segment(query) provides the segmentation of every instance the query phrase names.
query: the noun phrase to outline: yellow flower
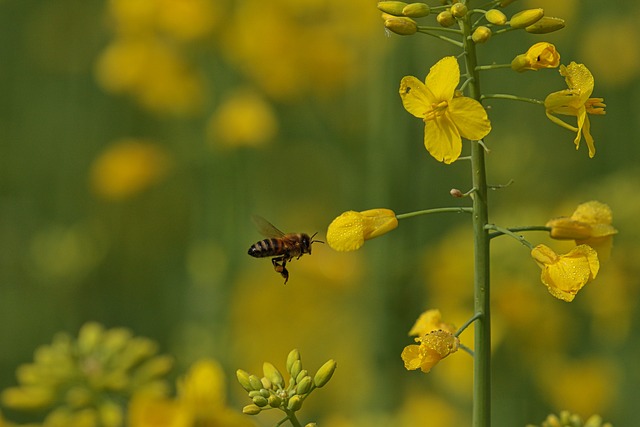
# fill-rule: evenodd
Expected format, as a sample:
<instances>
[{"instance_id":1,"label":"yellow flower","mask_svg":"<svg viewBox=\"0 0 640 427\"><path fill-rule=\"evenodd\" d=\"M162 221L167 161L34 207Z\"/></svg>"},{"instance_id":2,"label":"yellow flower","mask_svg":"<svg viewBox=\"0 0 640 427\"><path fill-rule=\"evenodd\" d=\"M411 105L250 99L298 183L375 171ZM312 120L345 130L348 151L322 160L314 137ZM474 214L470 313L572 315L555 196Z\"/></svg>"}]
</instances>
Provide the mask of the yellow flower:
<instances>
[{"instance_id":1,"label":"yellow flower","mask_svg":"<svg viewBox=\"0 0 640 427\"><path fill-rule=\"evenodd\" d=\"M587 113L603 115L605 105L602 98L590 98L594 87L594 79L591 73L584 65L573 62L568 66L560 66L560 74L565 77L568 89L549 94L544 102L547 117L556 124L577 133L574 142L577 150L583 134L589 149L589 157L593 158L595 154L594 140L590 132L590 123ZM553 114L571 115L577 117L577 127L571 126Z\"/></svg>"},{"instance_id":2,"label":"yellow flower","mask_svg":"<svg viewBox=\"0 0 640 427\"><path fill-rule=\"evenodd\" d=\"M427 334L420 338L415 338L419 345L414 344L405 347L401 355L407 370L414 370L420 368L424 373L428 373L432 367L444 358L458 349L459 343L459 339L447 331L441 330L437 330Z\"/></svg>"},{"instance_id":3,"label":"yellow flower","mask_svg":"<svg viewBox=\"0 0 640 427\"><path fill-rule=\"evenodd\" d=\"M576 244L585 244L590 246L596 250L600 261L605 261L609 256L612 245L613 235L619 232L611 225L612 221L612 213L610 207L606 204L595 201L591 201L579 205L571 217L562 217L553 219L547 222L546 226L551 228L551 237L557 239L571 239L576 241Z\"/></svg>"},{"instance_id":4,"label":"yellow flower","mask_svg":"<svg viewBox=\"0 0 640 427\"><path fill-rule=\"evenodd\" d=\"M417 336L422 336L436 330L444 330L453 333L456 331L455 326L442 322L441 312L437 309L431 309L422 313L413 326L409 333L410 336L416 335Z\"/></svg>"},{"instance_id":5,"label":"yellow flower","mask_svg":"<svg viewBox=\"0 0 640 427\"><path fill-rule=\"evenodd\" d=\"M331 222L328 228L326 236L328 245L336 251L353 251L358 249L363 245L365 240L371 239L384 234L394 229L398 226L398 221L393 211L388 209L380 208L360 212L350 211L345 212Z\"/></svg>"},{"instance_id":6,"label":"yellow flower","mask_svg":"<svg viewBox=\"0 0 640 427\"><path fill-rule=\"evenodd\" d=\"M166 177L171 167L171 160L168 153L158 145L148 141L126 138L115 142L109 147L97 158L92 166L90 179L93 191L99 196L109 200L123 200L131 197L159 182Z\"/></svg>"},{"instance_id":7,"label":"yellow flower","mask_svg":"<svg viewBox=\"0 0 640 427\"><path fill-rule=\"evenodd\" d=\"M442 59L431 68L424 84L413 76L407 76L402 79L400 87L400 94L405 109L414 116L423 119L425 124L424 133L424 143L428 152L439 161L449 164L456 160L460 155L462 147L461 136L470 140L479 140L485 137L492 129L485 110L479 102L471 98L460 96L454 96L460 77L460 71L456 58L450 56Z\"/></svg>"},{"instance_id":8,"label":"yellow flower","mask_svg":"<svg viewBox=\"0 0 640 427\"><path fill-rule=\"evenodd\" d=\"M547 287L549 291L554 297L568 302L572 301L579 290L587 283L595 278L599 269L599 263L596 251L588 245L578 245L565 255L558 255L550 248L542 244L537 246L531 251L531 255L542 269L541 280Z\"/></svg>"},{"instance_id":9,"label":"yellow flower","mask_svg":"<svg viewBox=\"0 0 640 427\"><path fill-rule=\"evenodd\" d=\"M545 42L540 42L531 46L526 53L518 55L512 62L511 66L515 71L522 72L526 70L532 70L536 71L543 68L555 68L559 66L560 62L560 56L553 44Z\"/></svg>"}]
</instances>

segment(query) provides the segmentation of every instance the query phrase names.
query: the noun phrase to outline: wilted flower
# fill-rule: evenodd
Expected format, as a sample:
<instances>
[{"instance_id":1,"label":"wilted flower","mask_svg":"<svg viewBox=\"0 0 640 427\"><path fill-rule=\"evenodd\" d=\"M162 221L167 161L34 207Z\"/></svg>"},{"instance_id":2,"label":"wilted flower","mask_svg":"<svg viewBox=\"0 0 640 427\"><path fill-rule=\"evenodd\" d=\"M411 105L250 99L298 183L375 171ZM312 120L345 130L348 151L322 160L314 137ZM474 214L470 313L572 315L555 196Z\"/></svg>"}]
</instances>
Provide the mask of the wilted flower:
<instances>
[{"instance_id":1,"label":"wilted flower","mask_svg":"<svg viewBox=\"0 0 640 427\"><path fill-rule=\"evenodd\" d=\"M359 249L364 243L364 241L380 236L394 229L398 226L398 221L394 212L388 209L380 208L360 212L352 211L345 212L331 222L328 228L326 236L328 245L337 251L353 251Z\"/></svg>"},{"instance_id":2,"label":"wilted flower","mask_svg":"<svg viewBox=\"0 0 640 427\"><path fill-rule=\"evenodd\" d=\"M572 301L579 290L587 283L595 278L599 269L599 263L596 251L588 245L579 245L566 254L560 255L556 254L553 250L545 245L542 244L537 246L531 251L531 255L538 264L542 270L541 276L541 280L547 287L549 291L554 297L568 302Z\"/></svg>"},{"instance_id":3,"label":"wilted flower","mask_svg":"<svg viewBox=\"0 0 640 427\"><path fill-rule=\"evenodd\" d=\"M531 46L526 53L516 56L511 64L512 69L519 72L522 72L526 70L533 70L535 71L544 68L555 68L559 66L560 62L560 56L553 44L546 42L540 42Z\"/></svg>"}]
</instances>

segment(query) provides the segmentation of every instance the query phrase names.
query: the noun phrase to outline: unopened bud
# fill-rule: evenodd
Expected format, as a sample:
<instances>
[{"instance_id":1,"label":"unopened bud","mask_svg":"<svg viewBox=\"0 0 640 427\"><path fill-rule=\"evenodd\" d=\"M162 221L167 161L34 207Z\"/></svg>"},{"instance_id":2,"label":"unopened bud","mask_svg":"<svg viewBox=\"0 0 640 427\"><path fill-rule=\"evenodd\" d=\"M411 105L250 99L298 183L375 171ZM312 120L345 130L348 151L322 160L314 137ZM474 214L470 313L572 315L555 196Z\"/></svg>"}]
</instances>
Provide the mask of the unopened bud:
<instances>
[{"instance_id":1,"label":"unopened bud","mask_svg":"<svg viewBox=\"0 0 640 427\"><path fill-rule=\"evenodd\" d=\"M250 404L243 407L242 412L247 415L256 415L260 413L262 409L258 406L254 404Z\"/></svg>"},{"instance_id":2,"label":"unopened bud","mask_svg":"<svg viewBox=\"0 0 640 427\"><path fill-rule=\"evenodd\" d=\"M314 422L310 423L309 423L304 426L306 427L317 427L317 424Z\"/></svg>"},{"instance_id":3,"label":"unopened bud","mask_svg":"<svg viewBox=\"0 0 640 427\"><path fill-rule=\"evenodd\" d=\"M452 15L456 18L462 18L467 14L468 10L467 6L465 4L461 3L456 3L451 6L450 10Z\"/></svg>"},{"instance_id":4,"label":"unopened bud","mask_svg":"<svg viewBox=\"0 0 640 427\"><path fill-rule=\"evenodd\" d=\"M267 398L266 398L263 396L259 395L252 398L252 399L255 405L259 406L257 407L262 407L267 406L268 402Z\"/></svg>"},{"instance_id":5,"label":"unopened bud","mask_svg":"<svg viewBox=\"0 0 640 427\"><path fill-rule=\"evenodd\" d=\"M533 24L540 20L544 15L544 11L541 7L536 9L530 9L524 10L513 15L508 24L513 28L524 28Z\"/></svg>"},{"instance_id":6,"label":"unopened bud","mask_svg":"<svg viewBox=\"0 0 640 427\"><path fill-rule=\"evenodd\" d=\"M302 380L296 387L296 394L301 395L307 394L310 390L313 384L312 380L310 376L306 376Z\"/></svg>"},{"instance_id":7,"label":"unopened bud","mask_svg":"<svg viewBox=\"0 0 640 427\"><path fill-rule=\"evenodd\" d=\"M485 13L485 17L489 23L496 25L505 25L507 21L507 17L506 16L502 11L495 9L491 9Z\"/></svg>"},{"instance_id":8,"label":"unopened bud","mask_svg":"<svg viewBox=\"0 0 640 427\"><path fill-rule=\"evenodd\" d=\"M299 374L302 369L301 361L299 360L297 360L293 365L291 368L290 374L292 379L295 381L295 380Z\"/></svg>"},{"instance_id":9,"label":"unopened bud","mask_svg":"<svg viewBox=\"0 0 640 427\"><path fill-rule=\"evenodd\" d=\"M250 385L253 391L254 390L259 390L264 387L263 386L263 385L259 378L255 375L250 375L249 378Z\"/></svg>"},{"instance_id":10,"label":"unopened bud","mask_svg":"<svg viewBox=\"0 0 640 427\"><path fill-rule=\"evenodd\" d=\"M308 371L304 369L302 369L298 374L296 377L296 383L300 383L303 379L305 377L308 375Z\"/></svg>"},{"instance_id":11,"label":"unopened bud","mask_svg":"<svg viewBox=\"0 0 640 427\"><path fill-rule=\"evenodd\" d=\"M451 196L456 198L460 198L464 197L464 194L458 189L453 188L453 189L450 190L450 194Z\"/></svg>"},{"instance_id":12,"label":"unopened bud","mask_svg":"<svg viewBox=\"0 0 640 427\"><path fill-rule=\"evenodd\" d=\"M381 1L377 3L377 8L381 11L388 14L396 16L403 16L403 10L407 5L407 3L399 1Z\"/></svg>"},{"instance_id":13,"label":"unopened bud","mask_svg":"<svg viewBox=\"0 0 640 427\"><path fill-rule=\"evenodd\" d=\"M491 36L492 35L491 31L488 27L484 26L478 26L471 36L473 41L477 44L483 43L487 41Z\"/></svg>"},{"instance_id":14,"label":"unopened bud","mask_svg":"<svg viewBox=\"0 0 640 427\"><path fill-rule=\"evenodd\" d=\"M284 383L284 379L282 375L274 365L268 362L263 362L263 372L265 377L274 384L281 387Z\"/></svg>"},{"instance_id":15,"label":"unopened bud","mask_svg":"<svg viewBox=\"0 0 640 427\"><path fill-rule=\"evenodd\" d=\"M565 22L562 18L548 17L544 17L539 20L533 24L525 27L525 31L529 33L536 34L544 34L554 32L559 30L565 27Z\"/></svg>"},{"instance_id":16,"label":"unopened bud","mask_svg":"<svg viewBox=\"0 0 640 427\"><path fill-rule=\"evenodd\" d=\"M402 35L411 35L417 33L417 23L413 19L406 17L394 17L396 18L391 18L384 21L384 26L391 31L397 34Z\"/></svg>"},{"instance_id":17,"label":"unopened bud","mask_svg":"<svg viewBox=\"0 0 640 427\"><path fill-rule=\"evenodd\" d=\"M272 383L268 378L264 377L263 376L260 380L264 389L271 389L272 387Z\"/></svg>"},{"instance_id":18,"label":"unopened bud","mask_svg":"<svg viewBox=\"0 0 640 427\"><path fill-rule=\"evenodd\" d=\"M509 5L515 1L516 0L504 0L500 2L500 7L504 8L505 7Z\"/></svg>"},{"instance_id":19,"label":"unopened bud","mask_svg":"<svg viewBox=\"0 0 640 427\"><path fill-rule=\"evenodd\" d=\"M288 400L287 409L294 412L300 409L302 405L302 401L300 397L298 395L294 395Z\"/></svg>"},{"instance_id":20,"label":"unopened bud","mask_svg":"<svg viewBox=\"0 0 640 427\"><path fill-rule=\"evenodd\" d=\"M281 406L282 400L280 397L275 394L271 394L267 400L270 407L277 408Z\"/></svg>"},{"instance_id":21,"label":"unopened bud","mask_svg":"<svg viewBox=\"0 0 640 427\"><path fill-rule=\"evenodd\" d=\"M332 359L324 363L314 376L314 382L315 386L319 388L324 386L331 378L335 371L337 364L335 360Z\"/></svg>"},{"instance_id":22,"label":"unopened bud","mask_svg":"<svg viewBox=\"0 0 640 427\"><path fill-rule=\"evenodd\" d=\"M251 384L249 379L250 375L245 371L239 368L236 372L237 379L240 384L247 392L251 392L254 388Z\"/></svg>"},{"instance_id":23,"label":"unopened bud","mask_svg":"<svg viewBox=\"0 0 640 427\"><path fill-rule=\"evenodd\" d=\"M455 19L450 11L442 11L437 15L436 20L442 27L449 27L455 24L456 20Z\"/></svg>"},{"instance_id":24,"label":"unopened bud","mask_svg":"<svg viewBox=\"0 0 640 427\"><path fill-rule=\"evenodd\" d=\"M291 350L287 357L286 364L286 368L287 372L291 373L292 371L292 366L293 366L295 362L300 362L301 358L300 359L300 354L298 349L295 349ZM294 376L295 377L296 376L292 374L292 376Z\"/></svg>"},{"instance_id":25,"label":"unopened bud","mask_svg":"<svg viewBox=\"0 0 640 427\"><path fill-rule=\"evenodd\" d=\"M427 4L423 3L411 3L404 7L402 11L402 14L407 17L415 18L419 18L427 16L430 14L430 8Z\"/></svg>"}]
</instances>

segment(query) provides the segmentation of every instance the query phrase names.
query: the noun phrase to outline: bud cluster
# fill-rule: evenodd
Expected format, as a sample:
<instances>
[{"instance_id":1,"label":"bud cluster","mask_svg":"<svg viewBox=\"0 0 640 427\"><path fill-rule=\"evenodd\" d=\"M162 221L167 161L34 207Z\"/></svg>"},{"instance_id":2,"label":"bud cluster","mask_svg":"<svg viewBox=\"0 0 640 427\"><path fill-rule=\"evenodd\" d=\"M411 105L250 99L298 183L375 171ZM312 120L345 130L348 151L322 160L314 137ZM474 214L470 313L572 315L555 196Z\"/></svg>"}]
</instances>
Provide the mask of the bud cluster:
<instances>
[{"instance_id":1,"label":"bud cluster","mask_svg":"<svg viewBox=\"0 0 640 427\"><path fill-rule=\"evenodd\" d=\"M542 423L539 427L612 427L611 423L605 423L599 415L593 415L585 422L576 414L572 414L568 411L562 411L558 416L554 414L549 415ZM526 427L538 427L534 425L529 425Z\"/></svg>"},{"instance_id":2,"label":"bud cluster","mask_svg":"<svg viewBox=\"0 0 640 427\"><path fill-rule=\"evenodd\" d=\"M247 392L253 403L245 406L242 412L248 415L258 415L262 410L274 408L282 410L287 413L292 413L301 409L303 402L314 389L323 387L332 377L337 365L334 360L329 360L312 376L302 365L299 351L295 349L289 353L286 363L286 370L289 375L289 381L285 382L284 376L274 365L268 362L263 363L263 376L259 377L240 369L236 372L238 382Z\"/></svg>"}]
</instances>

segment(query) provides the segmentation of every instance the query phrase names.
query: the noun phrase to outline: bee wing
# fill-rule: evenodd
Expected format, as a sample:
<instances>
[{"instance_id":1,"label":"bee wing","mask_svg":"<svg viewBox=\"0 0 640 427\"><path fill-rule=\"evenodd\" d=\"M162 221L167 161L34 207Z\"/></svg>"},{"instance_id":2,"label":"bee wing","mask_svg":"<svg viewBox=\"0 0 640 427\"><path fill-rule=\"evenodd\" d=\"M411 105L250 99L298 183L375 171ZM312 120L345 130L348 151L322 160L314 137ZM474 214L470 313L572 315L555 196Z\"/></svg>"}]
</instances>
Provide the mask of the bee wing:
<instances>
[{"instance_id":1,"label":"bee wing","mask_svg":"<svg viewBox=\"0 0 640 427\"><path fill-rule=\"evenodd\" d=\"M267 237L282 238L285 234L268 221L262 217L258 215L252 215L252 219L257 228L260 233Z\"/></svg>"}]
</instances>

